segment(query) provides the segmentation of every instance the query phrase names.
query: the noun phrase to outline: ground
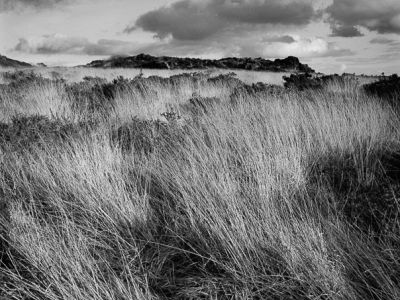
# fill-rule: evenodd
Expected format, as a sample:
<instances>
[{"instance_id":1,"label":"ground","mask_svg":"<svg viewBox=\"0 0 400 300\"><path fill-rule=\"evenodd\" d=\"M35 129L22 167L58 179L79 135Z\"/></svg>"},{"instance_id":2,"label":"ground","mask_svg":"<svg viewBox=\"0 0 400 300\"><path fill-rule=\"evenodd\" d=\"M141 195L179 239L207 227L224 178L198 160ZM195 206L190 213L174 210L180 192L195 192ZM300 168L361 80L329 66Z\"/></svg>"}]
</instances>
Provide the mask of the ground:
<instances>
[{"instance_id":1,"label":"ground","mask_svg":"<svg viewBox=\"0 0 400 300\"><path fill-rule=\"evenodd\" d=\"M333 77L298 85L246 84L233 74L194 73L182 75L103 79L99 70L99 76L81 76L82 80L66 81L67 73L45 78L28 72L3 74L0 96L0 172L1 236L0 295L13 299L394 299L400 298L399 170L400 116L395 93L383 96L369 93L355 77Z\"/></svg>"}]
</instances>

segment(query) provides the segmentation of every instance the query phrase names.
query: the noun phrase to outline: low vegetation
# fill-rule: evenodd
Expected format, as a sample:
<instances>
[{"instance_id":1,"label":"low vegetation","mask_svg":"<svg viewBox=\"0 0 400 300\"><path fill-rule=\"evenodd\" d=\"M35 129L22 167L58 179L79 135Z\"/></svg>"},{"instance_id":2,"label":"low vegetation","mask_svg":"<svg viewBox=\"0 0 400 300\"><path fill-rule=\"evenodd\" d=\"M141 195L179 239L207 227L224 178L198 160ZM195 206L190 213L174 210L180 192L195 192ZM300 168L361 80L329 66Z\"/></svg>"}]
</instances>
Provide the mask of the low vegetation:
<instances>
[{"instance_id":1,"label":"low vegetation","mask_svg":"<svg viewBox=\"0 0 400 300\"><path fill-rule=\"evenodd\" d=\"M0 87L0 296L12 299L339 299L400 299L400 129L400 116L397 105L364 87L356 80L335 75L328 78L288 77L285 88L261 83L246 85L231 74L211 77L198 72L166 78L157 77L117 78L111 82L95 77L87 77L83 82L68 84L61 79L49 80L34 75L8 74L8 83Z\"/></svg>"},{"instance_id":2,"label":"low vegetation","mask_svg":"<svg viewBox=\"0 0 400 300\"><path fill-rule=\"evenodd\" d=\"M388 99L394 100L394 101L398 100L400 93L400 78L397 74L393 74L392 76L386 77L383 78L378 81L365 85L364 89L365 89L366 93Z\"/></svg>"},{"instance_id":3,"label":"low vegetation","mask_svg":"<svg viewBox=\"0 0 400 300\"><path fill-rule=\"evenodd\" d=\"M276 59L273 61L260 58L240 58L232 57L213 60L215 59L183 58L165 56L157 57L145 54L140 54L135 56L128 56L112 57L106 60L97 60L87 64L87 67L100 68L133 68L156 69L179 69L183 70L216 68L221 69L249 70L258 71L281 72L314 72L314 70L307 65L301 63L297 57L291 56L284 59Z\"/></svg>"}]
</instances>

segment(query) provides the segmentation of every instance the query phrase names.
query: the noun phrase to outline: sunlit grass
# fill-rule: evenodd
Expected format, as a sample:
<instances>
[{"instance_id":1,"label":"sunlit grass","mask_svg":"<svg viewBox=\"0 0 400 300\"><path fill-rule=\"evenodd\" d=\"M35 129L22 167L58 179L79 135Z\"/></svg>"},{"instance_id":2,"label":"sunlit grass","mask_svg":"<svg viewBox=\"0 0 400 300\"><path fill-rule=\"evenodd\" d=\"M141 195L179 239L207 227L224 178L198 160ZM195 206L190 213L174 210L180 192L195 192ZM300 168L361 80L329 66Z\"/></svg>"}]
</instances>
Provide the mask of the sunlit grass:
<instances>
[{"instance_id":1,"label":"sunlit grass","mask_svg":"<svg viewBox=\"0 0 400 300\"><path fill-rule=\"evenodd\" d=\"M128 89L117 94L114 109L90 129L60 142L35 144L28 150L0 152L0 197L6 208L2 221L2 235L9 245L2 250L8 251L0 272L6 278L3 293L17 299L162 299L391 299L400 298L400 288L397 282L400 266L396 258L399 253L398 217L379 232L368 231L347 215L344 208L354 194L371 193L382 186L381 201L389 197L396 203L398 195L386 176L382 164L383 154L397 152L399 148L399 118L394 108L377 99L367 97L354 86L331 86L323 91L252 97L244 93L236 103L229 100L229 88L222 85L204 86L197 90L203 97L219 97L223 101L205 113L197 114L179 109L196 90L189 81L174 89L153 83L144 94ZM28 115L37 114L57 119L70 99L65 99L62 90L37 91L42 87L32 87L34 102L29 106L18 106L19 113ZM125 148L113 138L115 127L130 123L134 125L132 142L140 145L133 150ZM153 122L135 124L140 119L149 120L162 119L159 114L172 107L182 115L183 121L162 124ZM63 122L85 118L68 109L71 120L64 118ZM150 145L150 150L139 150L144 138ZM369 209L369 199L360 199L362 208ZM139 137L143 126L152 136Z\"/></svg>"}]
</instances>

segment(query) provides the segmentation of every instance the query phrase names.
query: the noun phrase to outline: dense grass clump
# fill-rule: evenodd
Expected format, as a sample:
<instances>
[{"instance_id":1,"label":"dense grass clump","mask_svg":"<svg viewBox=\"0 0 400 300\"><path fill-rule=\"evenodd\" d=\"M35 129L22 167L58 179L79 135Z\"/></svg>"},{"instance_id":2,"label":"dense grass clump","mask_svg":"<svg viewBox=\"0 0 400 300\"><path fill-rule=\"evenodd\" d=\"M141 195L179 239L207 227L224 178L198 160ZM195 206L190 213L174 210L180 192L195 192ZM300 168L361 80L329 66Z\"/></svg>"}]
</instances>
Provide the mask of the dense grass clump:
<instances>
[{"instance_id":1,"label":"dense grass clump","mask_svg":"<svg viewBox=\"0 0 400 300\"><path fill-rule=\"evenodd\" d=\"M7 99L0 103L5 108L0 129L0 296L17 299L400 299L400 225L399 221L400 169L400 120L397 108L392 103L364 93L356 81L331 79L316 89L279 88L265 84L244 85L231 74L216 78L200 74L190 74L165 79L160 77L126 79L120 78L110 83L99 78L86 78L82 83L68 84L64 82L26 83L18 91L7 85Z\"/></svg>"},{"instance_id":2,"label":"dense grass clump","mask_svg":"<svg viewBox=\"0 0 400 300\"><path fill-rule=\"evenodd\" d=\"M285 82L284 84L285 88L294 89L298 91L311 90L317 90L324 89L325 87L333 84L338 85L345 87L346 85L353 86L353 87L358 84L358 79L355 75L347 74L343 74L339 76L338 74L330 75L316 76L315 74L307 73L300 73L298 74L292 74L289 76L284 76L283 78Z\"/></svg>"}]
</instances>

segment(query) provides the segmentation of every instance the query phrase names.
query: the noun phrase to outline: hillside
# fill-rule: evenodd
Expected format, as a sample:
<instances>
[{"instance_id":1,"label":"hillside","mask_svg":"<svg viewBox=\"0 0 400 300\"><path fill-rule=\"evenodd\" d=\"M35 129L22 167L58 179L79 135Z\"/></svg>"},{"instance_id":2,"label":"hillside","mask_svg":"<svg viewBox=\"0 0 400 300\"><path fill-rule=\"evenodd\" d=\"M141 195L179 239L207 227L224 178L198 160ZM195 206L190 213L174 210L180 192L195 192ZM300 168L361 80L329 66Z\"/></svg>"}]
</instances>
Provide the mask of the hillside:
<instances>
[{"instance_id":1,"label":"hillside","mask_svg":"<svg viewBox=\"0 0 400 300\"><path fill-rule=\"evenodd\" d=\"M169 57L167 56L157 57L145 54L140 54L136 56L122 57L115 57L105 60L96 60L86 65L87 67L104 68L134 68L157 69L205 69L209 68L230 69L237 69L259 71L284 72L314 72L314 70L307 65L301 63L297 57L290 56L284 59L276 59L273 61L260 58L239 58L233 57L214 60L207 59L187 58Z\"/></svg>"},{"instance_id":2,"label":"hillside","mask_svg":"<svg viewBox=\"0 0 400 300\"><path fill-rule=\"evenodd\" d=\"M9 58L5 56L0 55L0 66L3 67L31 67L32 65L28 63L19 61L18 60L14 60Z\"/></svg>"}]
</instances>

